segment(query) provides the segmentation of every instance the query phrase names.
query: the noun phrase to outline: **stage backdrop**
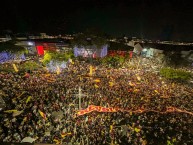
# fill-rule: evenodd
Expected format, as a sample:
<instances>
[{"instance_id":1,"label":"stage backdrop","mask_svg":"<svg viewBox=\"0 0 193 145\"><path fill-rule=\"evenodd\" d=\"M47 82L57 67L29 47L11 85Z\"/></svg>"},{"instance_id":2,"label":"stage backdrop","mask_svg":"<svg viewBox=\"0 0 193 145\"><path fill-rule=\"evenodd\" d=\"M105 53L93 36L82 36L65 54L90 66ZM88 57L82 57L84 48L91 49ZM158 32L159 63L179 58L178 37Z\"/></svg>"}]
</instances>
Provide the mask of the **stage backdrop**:
<instances>
[{"instance_id":1,"label":"stage backdrop","mask_svg":"<svg viewBox=\"0 0 193 145\"><path fill-rule=\"evenodd\" d=\"M93 46L79 47L75 46L74 49L74 53L75 57L81 56L84 57L94 57L92 58L99 57L103 57L107 55L107 49L108 45L103 45L103 46L99 48L95 45L91 45Z\"/></svg>"},{"instance_id":2,"label":"stage backdrop","mask_svg":"<svg viewBox=\"0 0 193 145\"><path fill-rule=\"evenodd\" d=\"M7 61L20 60L25 60L25 55L23 54L15 54L7 52L1 52L0 55L0 63L7 62Z\"/></svg>"}]
</instances>

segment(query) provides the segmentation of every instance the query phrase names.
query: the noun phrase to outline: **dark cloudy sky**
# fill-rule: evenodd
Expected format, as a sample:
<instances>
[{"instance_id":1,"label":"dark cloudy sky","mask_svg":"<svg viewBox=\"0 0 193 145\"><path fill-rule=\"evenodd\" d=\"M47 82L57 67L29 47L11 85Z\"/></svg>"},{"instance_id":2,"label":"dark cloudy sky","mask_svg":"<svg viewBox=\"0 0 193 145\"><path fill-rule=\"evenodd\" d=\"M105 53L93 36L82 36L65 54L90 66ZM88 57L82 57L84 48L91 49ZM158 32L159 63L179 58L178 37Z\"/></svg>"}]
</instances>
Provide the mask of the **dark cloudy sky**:
<instances>
[{"instance_id":1,"label":"dark cloudy sky","mask_svg":"<svg viewBox=\"0 0 193 145\"><path fill-rule=\"evenodd\" d=\"M1 0L0 9L1 18L0 29L10 29L16 32L23 32L27 31L34 32L61 33L74 33L83 31L87 28L92 28L94 27L100 29L105 32L117 36L125 35L131 37L133 36L150 39L173 40L182 40L193 41L193 5L187 0L116 0L49 0L45 1L37 0L7 0L3 1Z\"/></svg>"}]
</instances>

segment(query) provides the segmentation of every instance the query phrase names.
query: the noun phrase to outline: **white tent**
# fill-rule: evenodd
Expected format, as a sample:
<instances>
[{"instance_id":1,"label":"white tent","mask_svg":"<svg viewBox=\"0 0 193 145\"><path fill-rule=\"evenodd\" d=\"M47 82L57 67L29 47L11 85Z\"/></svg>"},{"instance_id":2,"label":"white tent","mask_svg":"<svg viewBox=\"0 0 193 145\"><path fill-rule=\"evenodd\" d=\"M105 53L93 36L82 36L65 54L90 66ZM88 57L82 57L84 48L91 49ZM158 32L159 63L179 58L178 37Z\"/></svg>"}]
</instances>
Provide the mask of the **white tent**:
<instances>
[{"instance_id":1,"label":"white tent","mask_svg":"<svg viewBox=\"0 0 193 145\"><path fill-rule=\"evenodd\" d=\"M127 45L133 47L134 47L134 41L132 40L128 42Z\"/></svg>"},{"instance_id":2,"label":"white tent","mask_svg":"<svg viewBox=\"0 0 193 145\"><path fill-rule=\"evenodd\" d=\"M146 57L153 57L159 54L162 54L163 52L163 50L156 49L154 48L149 48L151 49L147 49Z\"/></svg>"},{"instance_id":3,"label":"white tent","mask_svg":"<svg viewBox=\"0 0 193 145\"><path fill-rule=\"evenodd\" d=\"M25 143L33 143L36 139L30 137L26 137L20 142Z\"/></svg>"},{"instance_id":4,"label":"white tent","mask_svg":"<svg viewBox=\"0 0 193 145\"><path fill-rule=\"evenodd\" d=\"M133 52L137 54L140 54L143 48L138 42L134 47Z\"/></svg>"}]
</instances>

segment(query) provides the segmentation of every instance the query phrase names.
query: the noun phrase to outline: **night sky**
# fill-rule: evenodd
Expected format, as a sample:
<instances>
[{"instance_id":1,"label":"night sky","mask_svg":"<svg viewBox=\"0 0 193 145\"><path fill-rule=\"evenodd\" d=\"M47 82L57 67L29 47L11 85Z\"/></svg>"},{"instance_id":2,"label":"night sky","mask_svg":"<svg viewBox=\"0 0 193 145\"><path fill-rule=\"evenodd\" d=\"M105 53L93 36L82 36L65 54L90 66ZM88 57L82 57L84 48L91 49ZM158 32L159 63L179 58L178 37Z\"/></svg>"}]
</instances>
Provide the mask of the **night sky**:
<instances>
[{"instance_id":1,"label":"night sky","mask_svg":"<svg viewBox=\"0 0 193 145\"><path fill-rule=\"evenodd\" d=\"M121 36L136 37L157 40L166 40L189 41L193 41L193 5L185 0L141 0L51 0L47 1L29 0L21 1L23 0L7 0L3 1L1 0L0 9L1 18L0 25L0 30L10 29L14 32L44 32L56 34L73 33L81 32L89 28L96 28L108 34L116 36Z\"/></svg>"}]
</instances>

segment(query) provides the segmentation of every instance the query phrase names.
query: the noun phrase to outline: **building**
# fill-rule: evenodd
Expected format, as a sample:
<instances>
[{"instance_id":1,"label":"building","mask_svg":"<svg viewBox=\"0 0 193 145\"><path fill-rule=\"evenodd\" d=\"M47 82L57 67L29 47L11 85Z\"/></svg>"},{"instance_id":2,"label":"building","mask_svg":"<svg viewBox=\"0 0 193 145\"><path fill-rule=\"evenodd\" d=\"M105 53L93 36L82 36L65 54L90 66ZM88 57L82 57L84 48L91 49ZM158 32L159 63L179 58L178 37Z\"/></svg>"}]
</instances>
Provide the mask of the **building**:
<instances>
[{"instance_id":1,"label":"building","mask_svg":"<svg viewBox=\"0 0 193 145\"><path fill-rule=\"evenodd\" d=\"M25 54L29 56L37 55L37 52L35 42L32 40L19 40L21 41L17 41L16 45L18 45L24 47L27 51L29 53Z\"/></svg>"},{"instance_id":2,"label":"building","mask_svg":"<svg viewBox=\"0 0 193 145\"><path fill-rule=\"evenodd\" d=\"M10 36L8 35L0 35L0 42L4 42L12 40Z\"/></svg>"},{"instance_id":3,"label":"building","mask_svg":"<svg viewBox=\"0 0 193 145\"><path fill-rule=\"evenodd\" d=\"M66 40L62 39L36 39L34 40L38 55L40 56L44 55L44 52L47 51L60 51L65 52L72 51L72 49L70 45L70 42Z\"/></svg>"},{"instance_id":4,"label":"building","mask_svg":"<svg viewBox=\"0 0 193 145\"><path fill-rule=\"evenodd\" d=\"M120 56L124 56L123 57L127 55L125 54L131 54L129 53L133 51L133 47L131 46L126 45L122 43L114 42L110 42L109 48L108 51L108 55L111 56L118 56L116 55Z\"/></svg>"},{"instance_id":5,"label":"building","mask_svg":"<svg viewBox=\"0 0 193 145\"><path fill-rule=\"evenodd\" d=\"M143 48L142 44L138 43L134 44L134 47L133 52L138 55L140 55L143 49Z\"/></svg>"},{"instance_id":6,"label":"building","mask_svg":"<svg viewBox=\"0 0 193 145\"><path fill-rule=\"evenodd\" d=\"M61 39L29 39L25 40L21 40L17 42L17 45L22 46L29 52L25 55L31 56L35 55L42 56L44 55L45 51L64 51L66 52L72 50L72 48L70 46L69 41L68 41Z\"/></svg>"},{"instance_id":7,"label":"building","mask_svg":"<svg viewBox=\"0 0 193 145\"><path fill-rule=\"evenodd\" d=\"M159 41L153 42L149 40L147 41L138 41L132 40L126 45L132 46L134 47L133 52L137 55L143 55L141 56L152 58L158 56L160 54L164 54L164 52L172 52L172 51L181 53L182 57L188 56L190 60L192 57L190 53L192 53L193 49L193 47L192 43L187 43L164 41Z\"/></svg>"}]
</instances>

